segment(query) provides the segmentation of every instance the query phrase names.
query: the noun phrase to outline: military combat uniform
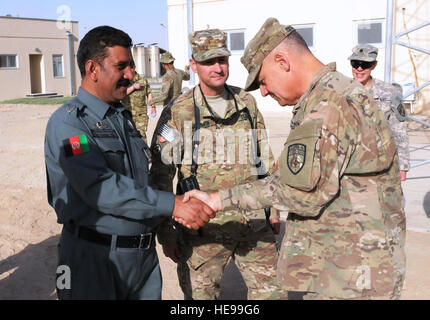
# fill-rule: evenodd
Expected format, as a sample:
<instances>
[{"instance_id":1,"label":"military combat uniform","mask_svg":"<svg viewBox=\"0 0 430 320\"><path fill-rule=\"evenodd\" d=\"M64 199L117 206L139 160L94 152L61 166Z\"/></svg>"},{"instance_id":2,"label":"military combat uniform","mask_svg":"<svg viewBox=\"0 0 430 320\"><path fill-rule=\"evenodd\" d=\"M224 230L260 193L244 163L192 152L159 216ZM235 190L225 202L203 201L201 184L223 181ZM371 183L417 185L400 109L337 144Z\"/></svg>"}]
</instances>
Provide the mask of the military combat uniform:
<instances>
[{"instance_id":1,"label":"military combat uniform","mask_svg":"<svg viewBox=\"0 0 430 320\"><path fill-rule=\"evenodd\" d=\"M142 77L137 73L132 83L133 84L140 83L140 89L134 91L123 100L121 101L124 106L131 111L133 118L137 128L141 134L144 140L147 141L146 137L146 133L148 126L148 119L149 121L147 106L148 106L147 99L148 95L152 92L148 82L146 78Z\"/></svg>"},{"instance_id":2,"label":"military combat uniform","mask_svg":"<svg viewBox=\"0 0 430 320\"><path fill-rule=\"evenodd\" d=\"M388 124L379 108L363 86L335 71L335 64L330 64L319 71L313 79L309 89L300 99L294 108L291 124L292 129L280 158L278 171L266 179L220 191L223 210L244 209L243 214L270 205L280 210L289 211L286 235L283 241L277 270L279 282L288 290L314 293L309 297L352 299L383 298L399 298L405 270L405 254L404 250L406 226L402 191L400 181L398 159L395 142Z\"/></svg>"},{"instance_id":3,"label":"military combat uniform","mask_svg":"<svg viewBox=\"0 0 430 320\"><path fill-rule=\"evenodd\" d=\"M153 98L153 104L162 103L164 107L169 104L173 100L177 98L182 92L182 80L190 80L190 74L188 71L184 71L179 69L174 68L167 71L163 77L161 93Z\"/></svg>"},{"instance_id":4,"label":"military combat uniform","mask_svg":"<svg viewBox=\"0 0 430 320\"><path fill-rule=\"evenodd\" d=\"M71 288L56 291L60 299L161 299L161 276L154 238L155 232L161 218L171 216L174 205L174 194L151 189L148 185L148 163L149 149L136 129L129 112L121 104L112 107L80 87L77 97L71 99L58 109L50 118L47 125L45 139L45 155L49 204L55 209L59 223L64 225L59 246L59 265L69 266L71 273Z\"/></svg>"},{"instance_id":5,"label":"military combat uniform","mask_svg":"<svg viewBox=\"0 0 430 320\"><path fill-rule=\"evenodd\" d=\"M409 139L407 129L407 122L398 120L395 114L395 111L402 102L402 88L384 82L377 79L372 79L372 85L369 91L375 100L379 105L385 117L388 121L394 136L398 150L399 158L399 164L400 170L409 171L410 167L409 158Z\"/></svg>"},{"instance_id":6,"label":"military combat uniform","mask_svg":"<svg viewBox=\"0 0 430 320\"><path fill-rule=\"evenodd\" d=\"M234 259L248 287L248 298L253 299L277 299L286 298L287 294L278 287L276 281L276 266L278 255L274 235L266 219L264 210L251 211L244 215L238 210L234 208L221 212L198 232L179 226L174 227L171 219L167 219L159 229L158 238L161 244L165 244L180 239L180 248L182 255L182 262L178 264L178 277L186 299L217 299L220 293L219 284L225 267L230 257ZM211 116L205 104L200 91L196 87L195 100L200 112L201 126L200 133L201 141L198 148L198 163L197 178L201 191L211 191L257 180L258 176L255 165L247 158L240 160L243 155L248 155L249 140L240 140L234 134L250 132L251 124L243 111L236 122L230 125L217 124L213 120L204 118ZM190 151L192 130L195 126L195 118L193 96L194 90L190 90L178 98L171 109L165 109L163 113L170 112L166 125L177 133L176 139L171 143L165 140L158 130L154 135L152 148L155 152L151 169L151 185L161 190L171 191L173 178L176 172L175 164L162 158L179 144L179 155L185 154L180 162L180 170L185 178L191 175ZM255 127L260 134L264 134L264 120L257 108L255 99L240 88L229 86L226 114L223 118L227 119L236 112L233 95L240 110L248 109ZM273 157L268 144L261 141L263 136L259 135L258 141L266 168L273 167ZM233 138L224 144L224 134L233 134ZM279 218L279 213L273 209L271 218Z\"/></svg>"}]
</instances>

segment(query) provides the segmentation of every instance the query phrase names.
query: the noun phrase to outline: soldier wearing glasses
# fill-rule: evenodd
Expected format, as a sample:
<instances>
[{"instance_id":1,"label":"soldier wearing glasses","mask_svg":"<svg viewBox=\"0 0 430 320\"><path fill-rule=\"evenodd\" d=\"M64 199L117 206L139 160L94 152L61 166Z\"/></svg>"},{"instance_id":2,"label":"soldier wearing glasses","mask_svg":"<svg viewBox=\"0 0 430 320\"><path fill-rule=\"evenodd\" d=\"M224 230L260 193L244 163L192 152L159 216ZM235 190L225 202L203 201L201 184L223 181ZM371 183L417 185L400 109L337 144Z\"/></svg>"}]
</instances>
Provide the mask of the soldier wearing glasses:
<instances>
[{"instance_id":1,"label":"soldier wearing glasses","mask_svg":"<svg viewBox=\"0 0 430 320\"><path fill-rule=\"evenodd\" d=\"M353 78L363 84L377 102L389 123L395 139L398 150L401 181L405 181L407 172L410 168L409 159L409 140L407 130L407 125L404 116L404 107L402 103L402 88L396 84L389 84L372 77L371 73L377 65L377 61L378 49L368 44L363 45L358 45L352 49L353 54L348 58L351 62Z\"/></svg>"}]
</instances>

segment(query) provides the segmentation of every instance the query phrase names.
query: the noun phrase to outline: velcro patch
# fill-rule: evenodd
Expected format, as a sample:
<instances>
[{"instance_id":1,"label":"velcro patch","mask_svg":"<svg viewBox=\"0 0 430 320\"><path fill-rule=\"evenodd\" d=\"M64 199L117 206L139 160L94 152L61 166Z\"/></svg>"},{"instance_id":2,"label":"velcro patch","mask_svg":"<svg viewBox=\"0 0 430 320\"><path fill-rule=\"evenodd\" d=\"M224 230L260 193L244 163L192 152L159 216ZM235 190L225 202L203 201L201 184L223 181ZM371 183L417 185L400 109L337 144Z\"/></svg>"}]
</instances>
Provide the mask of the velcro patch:
<instances>
[{"instance_id":1,"label":"velcro patch","mask_svg":"<svg viewBox=\"0 0 430 320\"><path fill-rule=\"evenodd\" d=\"M305 163L306 157L306 145L300 143L296 143L289 146L288 149L287 161L287 165L290 171L295 175L299 173L303 167Z\"/></svg>"},{"instance_id":2,"label":"velcro patch","mask_svg":"<svg viewBox=\"0 0 430 320\"><path fill-rule=\"evenodd\" d=\"M86 135L79 135L81 136L76 136L63 140L63 146L67 157L75 156L89 152L89 146L88 141Z\"/></svg>"},{"instance_id":3,"label":"velcro patch","mask_svg":"<svg viewBox=\"0 0 430 320\"><path fill-rule=\"evenodd\" d=\"M174 140L178 135L175 130L171 128L165 124L163 124L157 132L162 138L169 142L173 142ZM160 138L160 142L162 142Z\"/></svg>"}]
</instances>

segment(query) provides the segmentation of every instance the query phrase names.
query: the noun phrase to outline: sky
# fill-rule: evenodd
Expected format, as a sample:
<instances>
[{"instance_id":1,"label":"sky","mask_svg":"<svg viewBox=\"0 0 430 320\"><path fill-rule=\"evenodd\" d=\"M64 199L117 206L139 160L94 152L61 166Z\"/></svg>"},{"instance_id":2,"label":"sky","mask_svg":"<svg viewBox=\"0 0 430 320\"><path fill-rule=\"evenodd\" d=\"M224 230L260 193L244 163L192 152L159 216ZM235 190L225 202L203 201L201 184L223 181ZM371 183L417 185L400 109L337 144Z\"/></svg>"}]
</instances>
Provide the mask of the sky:
<instances>
[{"instance_id":1,"label":"sky","mask_svg":"<svg viewBox=\"0 0 430 320\"><path fill-rule=\"evenodd\" d=\"M70 16L70 20L79 22L79 38L81 39L88 31L97 26L102 25L109 25L127 32L133 40L133 44L143 43L147 46L153 43L157 43L161 48L168 49L167 20L167 0L121 0L117 1L109 0L42 0L38 1L30 0L0 0L0 16L4 16L8 14L25 18L57 19L64 20L65 17Z\"/></svg>"}]
</instances>

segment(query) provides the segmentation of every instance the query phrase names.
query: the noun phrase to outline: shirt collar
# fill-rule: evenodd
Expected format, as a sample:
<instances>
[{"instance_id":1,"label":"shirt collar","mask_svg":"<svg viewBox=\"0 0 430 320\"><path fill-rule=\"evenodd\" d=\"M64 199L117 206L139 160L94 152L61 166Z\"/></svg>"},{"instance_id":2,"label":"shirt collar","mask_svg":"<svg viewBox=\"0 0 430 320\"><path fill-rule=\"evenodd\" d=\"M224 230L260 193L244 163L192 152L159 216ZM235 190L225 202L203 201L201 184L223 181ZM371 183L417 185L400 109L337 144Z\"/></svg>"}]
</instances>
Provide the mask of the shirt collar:
<instances>
[{"instance_id":1,"label":"shirt collar","mask_svg":"<svg viewBox=\"0 0 430 320\"><path fill-rule=\"evenodd\" d=\"M327 73L331 72L336 71L336 64L337 63L333 62L326 65L319 70L312 79L308 89L302 96L296 104L293 110L293 114L294 113L302 106L304 102L313 90L317 84Z\"/></svg>"},{"instance_id":2,"label":"shirt collar","mask_svg":"<svg viewBox=\"0 0 430 320\"><path fill-rule=\"evenodd\" d=\"M108 104L84 89L83 88L79 88L78 92L77 97L83 104L97 115L100 119L104 119L106 114L111 108L115 110L115 109L121 111L118 109L114 108Z\"/></svg>"}]
</instances>

